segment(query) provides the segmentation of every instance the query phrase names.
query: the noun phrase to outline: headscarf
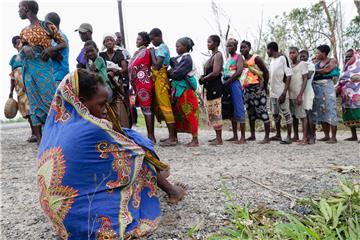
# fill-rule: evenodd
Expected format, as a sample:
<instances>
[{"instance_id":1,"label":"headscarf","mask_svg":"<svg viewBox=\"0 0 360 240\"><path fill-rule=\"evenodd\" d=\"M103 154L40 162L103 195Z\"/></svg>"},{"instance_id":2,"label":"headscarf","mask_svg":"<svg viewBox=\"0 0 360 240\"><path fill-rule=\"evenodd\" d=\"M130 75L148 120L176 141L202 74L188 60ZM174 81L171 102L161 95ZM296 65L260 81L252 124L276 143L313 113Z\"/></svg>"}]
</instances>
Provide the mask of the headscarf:
<instances>
[{"instance_id":1,"label":"headscarf","mask_svg":"<svg viewBox=\"0 0 360 240\"><path fill-rule=\"evenodd\" d=\"M116 41L116 37L117 38L115 34L111 33L105 33L103 36L103 42L102 40L103 45L102 50L105 50L106 48L104 44L105 39L108 37L112 37L114 40L115 41ZM116 49L116 44L115 47Z\"/></svg>"},{"instance_id":2,"label":"headscarf","mask_svg":"<svg viewBox=\"0 0 360 240\"><path fill-rule=\"evenodd\" d=\"M340 82L343 81L347 81L351 79L354 75L360 75L360 55L355 49L351 49L353 53L351 59L344 65L344 69L343 72L340 77Z\"/></svg>"}]
</instances>

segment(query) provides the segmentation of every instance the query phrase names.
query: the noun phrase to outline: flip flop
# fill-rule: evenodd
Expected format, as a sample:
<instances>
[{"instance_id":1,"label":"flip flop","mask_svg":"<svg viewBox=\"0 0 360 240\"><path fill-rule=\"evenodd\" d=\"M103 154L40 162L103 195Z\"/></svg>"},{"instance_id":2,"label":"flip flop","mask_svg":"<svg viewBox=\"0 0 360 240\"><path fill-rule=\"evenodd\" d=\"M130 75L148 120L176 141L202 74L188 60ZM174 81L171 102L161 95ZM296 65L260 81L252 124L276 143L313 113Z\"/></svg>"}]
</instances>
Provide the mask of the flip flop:
<instances>
[{"instance_id":1,"label":"flip flop","mask_svg":"<svg viewBox=\"0 0 360 240\"><path fill-rule=\"evenodd\" d=\"M178 145L177 144L176 140L175 142L163 142L159 143L159 146L164 147L170 147Z\"/></svg>"}]
</instances>

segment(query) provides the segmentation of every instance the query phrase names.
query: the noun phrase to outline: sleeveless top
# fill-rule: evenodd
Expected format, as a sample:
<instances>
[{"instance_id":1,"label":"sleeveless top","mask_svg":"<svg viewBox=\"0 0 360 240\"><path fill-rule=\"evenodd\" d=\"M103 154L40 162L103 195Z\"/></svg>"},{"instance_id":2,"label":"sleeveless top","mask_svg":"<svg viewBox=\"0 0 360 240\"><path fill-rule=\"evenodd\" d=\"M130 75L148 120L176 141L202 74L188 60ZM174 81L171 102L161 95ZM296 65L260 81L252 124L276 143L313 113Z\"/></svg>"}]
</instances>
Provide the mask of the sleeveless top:
<instances>
[{"instance_id":1,"label":"sleeveless top","mask_svg":"<svg viewBox=\"0 0 360 240\"><path fill-rule=\"evenodd\" d=\"M222 95L223 88L222 79L222 74L220 73L216 78L209 81L207 81L204 83L204 87L206 90L206 99L209 100L213 100L221 97ZM213 67L212 58L216 55L212 55L211 57L205 65L204 68L204 76L208 75L209 74L213 71Z\"/></svg>"},{"instance_id":2,"label":"sleeveless top","mask_svg":"<svg viewBox=\"0 0 360 240\"><path fill-rule=\"evenodd\" d=\"M258 56L254 54L250 59L246 60L245 59L245 64L244 69L246 69L246 78L244 79L243 86L244 88L250 85L257 84L259 84L259 76L248 69L251 67L252 68L258 67L257 66L255 62L255 58Z\"/></svg>"}]
</instances>

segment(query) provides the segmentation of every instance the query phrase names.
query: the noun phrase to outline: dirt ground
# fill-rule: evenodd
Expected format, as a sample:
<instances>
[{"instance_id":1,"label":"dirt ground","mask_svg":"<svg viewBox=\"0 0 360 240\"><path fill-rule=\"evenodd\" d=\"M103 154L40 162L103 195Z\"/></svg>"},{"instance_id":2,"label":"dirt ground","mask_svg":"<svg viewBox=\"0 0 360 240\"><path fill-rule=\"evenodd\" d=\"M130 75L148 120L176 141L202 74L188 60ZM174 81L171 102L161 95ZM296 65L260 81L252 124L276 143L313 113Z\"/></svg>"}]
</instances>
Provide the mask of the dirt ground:
<instances>
[{"instance_id":1,"label":"dirt ground","mask_svg":"<svg viewBox=\"0 0 360 240\"><path fill-rule=\"evenodd\" d=\"M179 135L181 146L166 148L156 147L162 160L171 165L171 174L170 181L175 182L182 182L188 184L188 194L184 200L177 205L168 205L165 200L164 193L160 192L162 208L162 221L157 231L146 239L188 239L187 234L190 228L201 222L200 229L194 236L199 239L205 239L210 235L218 230L224 222L224 214L226 198L224 194L224 187L228 188L236 200L241 204L249 203L253 205L262 203L273 208L287 210L291 204L289 200L242 177L247 177L275 189L285 191L299 197L314 196L325 190L334 188L340 179L349 177L359 182L359 177L355 175L338 173L328 167L334 165L349 165L360 166L360 144L353 142L344 142L343 139L349 136L350 132L340 132L338 137L339 143L334 145L319 143L311 146L287 145L280 145L277 141L267 145L261 145L251 141L245 145L237 145L230 143L217 147L208 146L206 141L214 136L213 131L203 130L199 133L201 146L197 148L185 148L184 143L190 140L190 135ZM49 222L42 212L38 203L36 181L36 144L30 144L25 141L29 135L29 128L7 128L1 130L1 151L2 155L1 166L1 239L56 239ZM155 129L158 139L167 135L166 129ZM224 139L231 137L231 132L224 132ZM262 139L262 134L258 133L258 139ZM139 130L144 133L144 128Z\"/></svg>"}]
</instances>

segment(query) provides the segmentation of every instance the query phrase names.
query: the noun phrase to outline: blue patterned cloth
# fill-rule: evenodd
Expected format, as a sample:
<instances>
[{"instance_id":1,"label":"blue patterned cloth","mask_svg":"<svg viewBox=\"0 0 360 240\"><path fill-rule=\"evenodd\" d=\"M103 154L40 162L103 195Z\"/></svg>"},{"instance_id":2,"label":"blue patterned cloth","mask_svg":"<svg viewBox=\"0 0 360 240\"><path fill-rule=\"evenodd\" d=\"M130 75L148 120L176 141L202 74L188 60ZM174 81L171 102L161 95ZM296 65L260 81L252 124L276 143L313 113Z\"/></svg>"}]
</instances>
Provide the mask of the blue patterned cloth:
<instances>
[{"instance_id":1,"label":"blue patterned cloth","mask_svg":"<svg viewBox=\"0 0 360 240\"><path fill-rule=\"evenodd\" d=\"M69 42L67 37L60 29L59 31L60 33L67 45L68 46L60 51L60 52L63 57L64 58L60 61L53 60L54 72L54 77L55 81L61 81L69 72ZM52 44L52 46L56 46L57 44L53 39Z\"/></svg>"},{"instance_id":2,"label":"blue patterned cloth","mask_svg":"<svg viewBox=\"0 0 360 240\"><path fill-rule=\"evenodd\" d=\"M161 57L165 60L163 60L163 65L168 66L170 63L170 52L168 47L165 43L161 43L156 49L155 52L155 56L157 57Z\"/></svg>"},{"instance_id":3,"label":"blue patterned cloth","mask_svg":"<svg viewBox=\"0 0 360 240\"><path fill-rule=\"evenodd\" d=\"M154 153L153 145L149 140L132 130L124 129L125 134L118 133L113 130L110 122L104 119L99 119L90 114L88 110L78 99L78 79L76 70L60 83L45 125L38 155L38 174L37 179L40 196L41 207L51 220L58 235L63 239L123 239L130 236L135 237L143 236L154 231L158 226L160 219L160 205L157 195L157 177L155 167L145 159L145 150Z\"/></svg>"},{"instance_id":4,"label":"blue patterned cloth","mask_svg":"<svg viewBox=\"0 0 360 240\"><path fill-rule=\"evenodd\" d=\"M30 109L30 115L33 126L37 126L45 124L47 116L54 94L56 90L56 84L54 80L53 69L53 63L51 59L48 59L48 61L43 61L41 58L41 51L34 48L35 56L33 59L25 58L27 57L22 56L23 62L23 70L22 75L29 103Z\"/></svg>"}]
</instances>

